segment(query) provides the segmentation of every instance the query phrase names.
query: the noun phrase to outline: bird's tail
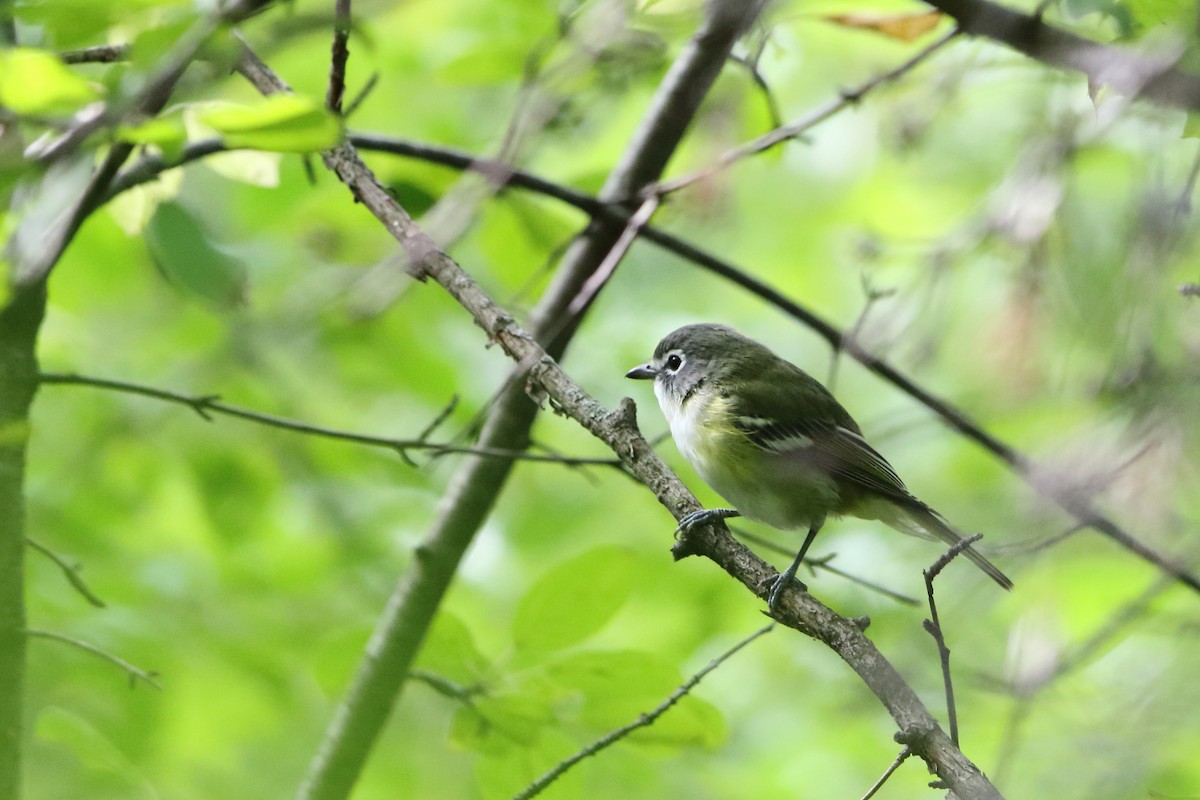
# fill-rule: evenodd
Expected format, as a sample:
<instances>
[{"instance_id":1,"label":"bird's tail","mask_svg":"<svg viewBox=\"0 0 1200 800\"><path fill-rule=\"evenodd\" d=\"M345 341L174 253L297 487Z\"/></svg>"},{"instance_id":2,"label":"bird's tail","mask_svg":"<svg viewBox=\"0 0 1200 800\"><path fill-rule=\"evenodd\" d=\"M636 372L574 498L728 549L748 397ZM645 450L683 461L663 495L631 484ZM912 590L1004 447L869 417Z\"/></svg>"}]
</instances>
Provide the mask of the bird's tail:
<instances>
[{"instance_id":1,"label":"bird's tail","mask_svg":"<svg viewBox=\"0 0 1200 800\"><path fill-rule=\"evenodd\" d=\"M900 532L928 539L937 539L949 545L957 544L963 537L932 509L916 500L919 505L903 506L893 503L889 504L891 513L879 515L879 519ZM1010 579L971 545L961 552L1006 591L1014 587Z\"/></svg>"}]
</instances>

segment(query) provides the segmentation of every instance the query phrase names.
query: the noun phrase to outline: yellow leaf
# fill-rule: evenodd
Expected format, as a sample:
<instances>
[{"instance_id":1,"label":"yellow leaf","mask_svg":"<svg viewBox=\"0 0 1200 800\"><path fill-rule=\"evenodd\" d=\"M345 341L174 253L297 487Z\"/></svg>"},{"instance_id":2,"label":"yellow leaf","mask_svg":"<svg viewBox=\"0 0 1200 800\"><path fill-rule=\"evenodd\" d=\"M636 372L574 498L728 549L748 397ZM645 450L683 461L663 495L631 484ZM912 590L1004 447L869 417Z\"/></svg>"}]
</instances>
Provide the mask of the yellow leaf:
<instances>
[{"instance_id":1,"label":"yellow leaf","mask_svg":"<svg viewBox=\"0 0 1200 800\"><path fill-rule=\"evenodd\" d=\"M936 27L941 19L941 13L936 11L904 14L882 14L870 12L862 12L824 15L824 20L845 27L874 31L890 38L906 42L913 41Z\"/></svg>"}]
</instances>

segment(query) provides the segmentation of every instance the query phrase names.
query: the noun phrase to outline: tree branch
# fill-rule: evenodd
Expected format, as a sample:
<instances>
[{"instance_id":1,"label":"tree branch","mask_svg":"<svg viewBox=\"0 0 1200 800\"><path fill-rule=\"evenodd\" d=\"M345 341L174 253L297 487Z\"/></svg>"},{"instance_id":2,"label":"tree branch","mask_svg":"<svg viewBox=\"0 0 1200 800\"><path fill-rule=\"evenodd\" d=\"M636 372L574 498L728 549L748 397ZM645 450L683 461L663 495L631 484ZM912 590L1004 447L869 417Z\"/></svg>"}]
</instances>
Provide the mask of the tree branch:
<instances>
[{"instance_id":1,"label":"tree branch","mask_svg":"<svg viewBox=\"0 0 1200 800\"><path fill-rule=\"evenodd\" d=\"M105 608L107 604L87 586L80 575L78 567L69 563L52 550L32 538L26 537L26 544L41 553L59 568L68 582L88 603L97 608Z\"/></svg>"},{"instance_id":2,"label":"tree branch","mask_svg":"<svg viewBox=\"0 0 1200 800\"><path fill-rule=\"evenodd\" d=\"M640 715L636 720L613 731L590 744L558 764L515 796L512 800L527 800L539 794L570 769L585 759L595 755L640 728L650 726L696 686L706 676L739 651L758 638L771 631L775 625L769 624L740 641L711 661L651 711Z\"/></svg>"},{"instance_id":3,"label":"tree branch","mask_svg":"<svg viewBox=\"0 0 1200 800\"><path fill-rule=\"evenodd\" d=\"M341 114L345 89L346 67L349 55L348 44L351 19L351 0L335 0L334 34L331 49L331 58L329 79L326 97L326 108L337 114Z\"/></svg>"},{"instance_id":4,"label":"tree branch","mask_svg":"<svg viewBox=\"0 0 1200 800\"><path fill-rule=\"evenodd\" d=\"M900 752L889 767L864 795L861 800L870 800L902 764L912 754L910 749L906 745Z\"/></svg>"},{"instance_id":5,"label":"tree branch","mask_svg":"<svg viewBox=\"0 0 1200 800\"><path fill-rule=\"evenodd\" d=\"M1176 57L1150 57L1093 41L1046 23L1040 13L1029 14L1008 9L989 0L924 0L931 6L954 18L964 33L996 41L1047 65L1085 74L1091 84L1108 86L1125 95L1146 99L1161 105L1200 111L1200 77L1175 68Z\"/></svg>"},{"instance_id":6,"label":"tree branch","mask_svg":"<svg viewBox=\"0 0 1200 800\"><path fill-rule=\"evenodd\" d=\"M844 110L856 104L865 96L879 87L903 77L951 42L960 32L957 28L945 34L897 66L871 78L853 89L843 91L837 98L807 114L795 122L780 126L744 144L722 153L712 165L683 176L659 183L649 188L646 192L662 196L679 190L701 180L707 179L738 161L766 151L786 141L798 138L807 131Z\"/></svg>"},{"instance_id":7,"label":"tree branch","mask_svg":"<svg viewBox=\"0 0 1200 800\"><path fill-rule=\"evenodd\" d=\"M937 610L934 591L934 581L944 568L955 558L977 541L982 538L982 534L976 534L957 542L935 561L931 567L923 572L931 618L925 621L924 628L933 638L937 646L943 677L950 737L953 744L959 747L957 713L950 666L950 650L947 646Z\"/></svg>"},{"instance_id":8,"label":"tree branch","mask_svg":"<svg viewBox=\"0 0 1200 800\"><path fill-rule=\"evenodd\" d=\"M488 296L476 282L426 236L358 158L352 146L347 144L325 154L325 161L405 249L415 270L438 283L472 315L476 323L515 361L528 371L528 379L542 388L559 410L604 441L678 519L700 505L637 432L633 402L625 400L615 412L603 408L569 377L531 335ZM827 644L853 668L893 716L899 728L898 739L929 764L945 783L962 797L993 798L1001 797L976 767L950 741L910 687L863 634L858 622L841 617L807 594L788 593L777 620ZM372 739L363 741L343 728L364 713L363 703L389 703L394 695L376 696L381 687L372 679L369 694L358 684L336 722L328 752L319 753L318 784L310 783L301 792L306 797L342 796L353 779L338 753L349 746L364 755ZM695 553L710 558L754 593L776 570L734 539L723 525L692 529L675 547L676 558ZM387 620L367 648L374 669L383 658L397 663L391 639L381 636L381 629L391 635L392 624ZM454 565L436 564L438 550L422 548L417 551L418 569L439 566L446 579ZM412 576L389 605L389 619L411 599ZM418 642L403 641L408 652L403 662L406 668ZM451 506L454 514L467 513L459 502ZM381 721L387 712L371 711ZM328 783L331 771L339 780ZM461 497L454 488L451 497Z\"/></svg>"},{"instance_id":9,"label":"tree branch","mask_svg":"<svg viewBox=\"0 0 1200 800\"><path fill-rule=\"evenodd\" d=\"M123 669L129 676L131 686L136 686L137 681L142 681L154 688L161 690L161 685L156 681L156 672L144 670L121 658L83 640L49 631L37 629L28 629L23 632L28 637L45 639L70 645L83 651L96 656Z\"/></svg>"},{"instance_id":10,"label":"tree branch","mask_svg":"<svg viewBox=\"0 0 1200 800\"><path fill-rule=\"evenodd\" d=\"M210 413L217 413L284 430L391 450L405 457L408 450L426 450L436 454L466 454L489 458L500 458L578 466L596 465L622 467L619 459L558 456L519 451L463 446L427 441L424 435L411 439L402 439L357 433L308 423L251 410L225 403L211 395L189 395L133 383L71 374L41 373L38 380L43 384L92 387L142 396L186 406L207 421L211 421Z\"/></svg>"},{"instance_id":11,"label":"tree branch","mask_svg":"<svg viewBox=\"0 0 1200 800\"><path fill-rule=\"evenodd\" d=\"M404 679L461 559L503 487L511 470L512 460L468 457L453 479L440 507L444 510L418 549L410 572L399 581L367 647L367 654L312 763L298 796L314 800L347 796L403 685ZM760 11L764 1L712 0L700 28L662 80L648 113L599 196L604 203L630 198L658 178L727 59L735 40ZM525 395L525 372L536 365L539 357L561 357L590 303L570 314L566 311L623 231L623 223L596 219L568 251L549 288L531 315L531 360L517 359L516 378L508 380L482 430L481 447L519 450L525 448L537 408ZM453 293L478 291L472 280L455 265L418 229L362 162L351 144L345 144L323 155L324 161L405 248L415 277L432 277ZM284 91L284 84L248 52L239 70L264 93ZM496 335L516 323L489 300L491 327L478 315L475 320Z\"/></svg>"},{"instance_id":12,"label":"tree branch","mask_svg":"<svg viewBox=\"0 0 1200 800\"><path fill-rule=\"evenodd\" d=\"M36 339L45 310L45 285L39 284L33 287L15 290L6 306L0 307L0 797L20 798L26 649L24 589L25 515L24 485L29 427L29 412L37 387Z\"/></svg>"}]
</instances>

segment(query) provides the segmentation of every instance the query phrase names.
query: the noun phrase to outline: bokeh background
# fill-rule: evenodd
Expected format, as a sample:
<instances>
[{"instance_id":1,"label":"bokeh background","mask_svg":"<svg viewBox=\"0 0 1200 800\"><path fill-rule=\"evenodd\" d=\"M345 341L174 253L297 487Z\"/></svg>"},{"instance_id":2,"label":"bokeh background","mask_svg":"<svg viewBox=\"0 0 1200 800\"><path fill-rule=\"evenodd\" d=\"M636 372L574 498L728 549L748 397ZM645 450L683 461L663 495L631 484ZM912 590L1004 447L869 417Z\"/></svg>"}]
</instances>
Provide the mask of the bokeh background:
<instances>
[{"instance_id":1,"label":"bokeh background","mask_svg":"<svg viewBox=\"0 0 1200 800\"><path fill-rule=\"evenodd\" d=\"M990 43L963 37L792 142L736 164L671 196L653 222L725 259L821 315L1033 460L1029 481L770 304L649 243L636 243L594 306L564 360L565 369L606 406L632 395L648 438L666 433L649 386L622 379L670 329L691 321L728 322L827 382L915 492L965 530L984 532L982 547L1017 583L1007 596L964 561L939 578L939 611L952 652L963 748L1009 798L1185 797L1200 794L1199 597L1097 532L1079 530L1038 488L1089 498L1147 545L1189 566L1197 560L1200 305L1178 287L1200 281L1192 203L1198 148L1185 113L1127 99ZM34 405L28 479L29 536L73 563L106 608L92 608L39 553L28 553L29 626L81 639L157 675L158 691L79 649L39 638L30 643L26 785L29 798L253 798L290 796L303 776L387 598L433 519L459 456L395 452L299 434L93 386L43 385ZM43 370L134 382L347 431L415 438L457 397L430 439L466 445L511 365L442 289L404 276L393 240L318 163L311 179L300 156L244 151L204 159L125 193L91 216L54 271L39 352ZM764 623L763 604L702 559L671 562L673 520L645 489L613 467L521 463L469 553L355 798L507 798L571 752L655 706L691 674ZM505 158L544 178L594 193L620 156L667 67L698 24L701 3L416 1L355 3L348 93L379 76L348 128ZM897 754L892 721L850 670L820 644L778 629L729 660L661 721L576 768L546 797L860 797ZM951 29L944 19L910 38L872 21L926 13L917 2L774 3L737 52L753 61L766 92L744 64L729 63L670 168L671 177L707 167L725 150L838 99L840 92L898 65ZM466 269L521 321L546 285L562 248L588 220L561 202L516 188L492 193L480 179L421 160L363 151L378 176ZM827 572L804 576L812 592L842 614L871 616L870 636L942 720L946 712L936 651L921 625L928 612ZM179 2L45 2L16 8L21 42L49 51L140 40L190 11ZM1049 2L1046 19L1097 40L1194 61L1195 6L1179 2ZM245 38L298 93L321 99L327 79L331 4L298 0L243 24ZM922 573L940 550L869 522L830 523L812 551L852 575L923 601ZM239 77L199 65L188 72L167 113L188 121L215 102L253 103L257 94ZM610 453L568 419L545 412L532 431L538 452L606 458ZM881 798L921 797L930 776L911 761L878 793ZM116 92L139 68L123 63L71 67L76 74ZM719 502L665 440L658 449L707 506ZM797 538L740 521L734 527L792 548Z\"/></svg>"}]
</instances>

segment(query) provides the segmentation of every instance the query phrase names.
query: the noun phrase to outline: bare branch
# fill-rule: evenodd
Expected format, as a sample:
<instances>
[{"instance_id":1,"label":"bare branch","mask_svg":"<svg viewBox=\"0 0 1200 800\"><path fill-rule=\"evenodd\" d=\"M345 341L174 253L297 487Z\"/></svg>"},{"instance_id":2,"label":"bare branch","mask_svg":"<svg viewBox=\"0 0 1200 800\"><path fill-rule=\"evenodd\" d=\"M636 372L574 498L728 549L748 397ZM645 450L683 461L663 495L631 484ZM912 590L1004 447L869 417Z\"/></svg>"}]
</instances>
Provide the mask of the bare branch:
<instances>
[{"instance_id":1,"label":"bare branch","mask_svg":"<svg viewBox=\"0 0 1200 800\"><path fill-rule=\"evenodd\" d=\"M460 561L508 478L512 461L468 457L451 481L436 521L416 551L416 558L395 588L348 693L331 722L298 796L318 800L348 795L403 686L407 673ZM737 38L762 9L765 0L715 0L707 4L699 29L672 64L651 101L649 109L599 196L605 203L632 197L660 176L722 68ZM569 247L553 280L531 315L530 333L518 337L528 358L516 357L515 379L507 381L480 435L481 446L523 450L538 410L525 395L525 372L534 385L543 383L543 360L563 355L587 308L572 316L567 307L621 234L620 223L598 219ZM519 330L513 321L414 224L358 157L352 145L346 144L323 154L325 163L401 244L417 276L434 278L456 298L468 298L477 323L512 354L513 339L502 334ZM241 70L261 91L280 92L282 83L247 51ZM595 425L607 417L607 410L593 403ZM552 395L560 409L565 411L564 396ZM627 437L634 449L641 437Z\"/></svg>"},{"instance_id":2,"label":"bare branch","mask_svg":"<svg viewBox=\"0 0 1200 800\"><path fill-rule=\"evenodd\" d=\"M914 69L954 39L959 31L955 29L944 35L895 68L871 78L854 89L843 91L838 98L815 110L799 120L771 131L747 143L724 152L714 164L692 173L654 185L646 192L663 196L710 177L743 159L770 149L783 142L797 138L812 128L860 101L866 95L882 85L895 81Z\"/></svg>"},{"instance_id":3,"label":"bare branch","mask_svg":"<svg viewBox=\"0 0 1200 800\"><path fill-rule=\"evenodd\" d=\"M573 315L579 314L587 307L610 278L640 232L647 224L659 206L660 200L654 196L643 201L637 211L630 217L617 241L568 307L569 313Z\"/></svg>"},{"instance_id":4,"label":"bare branch","mask_svg":"<svg viewBox=\"0 0 1200 800\"><path fill-rule=\"evenodd\" d=\"M413 439L402 439L357 433L326 427L250 410L222 402L214 395L189 395L128 382L70 374L42 373L39 380L42 384L85 386L128 393L187 406L207 421L211 421L210 412L238 418L263 425L299 433L391 450L404 457L407 450L424 450L436 454L467 454L481 457L561 464L573 466L608 466L622 468L619 459L547 455L507 449L460 446L446 443L428 442L425 434Z\"/></svg>"},{"instance_id":5,"label":"bare branch","mask_svg":"<svg viewBox=\"0 0 1200 800\"><path fill-rule=\"evenodd\" d=\"M41 553L58 566L66 579L71 585L88 603L97 608L105 608L106 604L89 588L80 575L78 566L67 563L64 559L46 546L27 536L26 544Z\"/></svg>"},{"instance_id":6,"label":"bare branch","mask_svg":"<svg viewBox=\"0 0 1200 800\"><path fill-rule=\"evenodd\" d=\"M975 534L956 543L937 559L931 567L923 572L925 581L931 618L924 623L924 628L934 639L937 645L943 676L951 741L959 747L957 715L950 666L950 651L946 644L943 632L941 628L934 597L934 581L941 571L956 557L968 549L975 542L982 538L982 534Z\"/></svg>"},{"instance_id":7,"label":"bare branch","mask_svg":"<svg viewBox=\"0 0 1200 800\"><path fill-rule=\"evenodd\" d=\"M519 365L528 365L529 376L555 401L557 408L607 443L639 478L678 519L701 506L661 461L636 430L633 404L627 400L615 411L606 410L579 387L513 318L493 301L466 272L427 237L384 188L380 186L350 144L344 144L325 154L325 161L407 251L413 268L424 278L435 280L474 317L476 323ZM854 621L840 617L806 593L789 594L779 611L778 620L828 644L859 674L897 721L899 741L910 746L947 784L967 797L996 798L1000 796L977 768L946 737L910 687L873 646ZM712 559L754 593L776 571L731 537L723 524L695 527L673 548L677 558L698 554Z\"/></svg>"},{"instance_id":8,"label":"bare branch","mask_svg":"<svg viewBox=\"0 0 1200 800\"><path fill-rule=\"evenodd\" d=\"M161 691L161 685L156 681L157 673L153 671L146 671L117 656L89 643L76 638L40 629L25 629L24 634L29 637L45 639L65 643L101 658L119 667L128 673L131 687L135 687L139 680Z\"/></svg>"},{"instance_id":9,"label":"bare branch","mask_svg":"<svg viewBox=\"0 0 1200 800\"><path fill-rule=\"evenodd\" d=\"M1063 29L1047 24L1038 10L1031 14L1011 10L987 0L924 0L930 5L956 19L962 32L974 36L981 36L1006 45L1047 65L1084 73L1092 85L1110 87L1127 96L1146 99L1161 105L1194 110L1200 109L1200 77L1177 69L1174 57L1166 58L1143 55L1089 40Z\"/></svg>"},{"instance_id":10,"label":"bare branch","mask_svg":"<svg viewBox=\"0 0 1200 800\"><path fill-rule=\"evenodd\" d=\"M326 108L337 114L341 114L345 89L346 67L349 55L348 42L351 25L351 0L336 0L335 8L334 29L329 80L326 98Z\"/></svg>"},{"instance_id":11,"label":"bare branch","mask_svg":"<svg viewBox=\"0 0 1200 800\"><path fill-rule=\"evenodd\" d=\"M896 758L888 768L876 782L864 795L861 800L870 800L887 781L891 776L912 753L909 747L905 746L900 752Z\"/></svg>"},{"instance_id":12,"label":"bare branch","mask_svg":"<svg viewBox=\"0 0 1200 800\"><path fill-rule=\"evenodd\" d=\"M90 47L66 51L58 55L65 64L97 63L112 63L128 59L129 45L100 45Z\"/></svg>"},{"instance_id":13,"label":"bare branch","mask_svg":"<svg viewBox=\"0 0 1200 800\"><path fill-rule=\"evenodd\" d=\"M651 711L643 714L632 722L607 734L558 764L515 796L513 800L527 800L539 794L570 769L588 757L593 756L640 728L650 726L696 686L701 680L732 656L758 638L771 631L775 625L769 624L743 639L714 659L682 685L665 700Z\"/></svg>"},{"instance_id":14,"label":"bare branch","mask_svg":"<svg viewBox=\"0 0 1200 800\"><path fill-rule=\"evenodd\" d=\"M377 86L380 76L380 72L373 72L359 91L344 110L343 117L348 118L352 117L361 105Z\"/></svg>"}]
</instances>

